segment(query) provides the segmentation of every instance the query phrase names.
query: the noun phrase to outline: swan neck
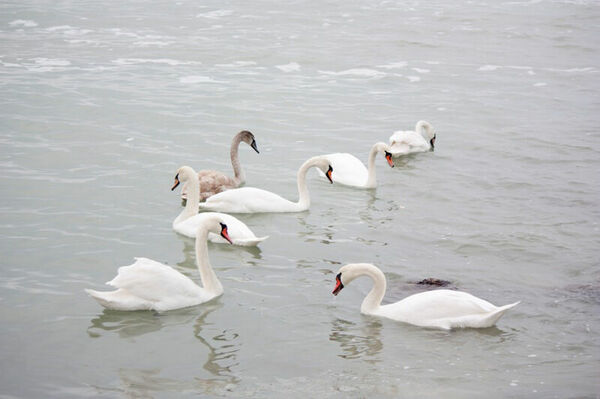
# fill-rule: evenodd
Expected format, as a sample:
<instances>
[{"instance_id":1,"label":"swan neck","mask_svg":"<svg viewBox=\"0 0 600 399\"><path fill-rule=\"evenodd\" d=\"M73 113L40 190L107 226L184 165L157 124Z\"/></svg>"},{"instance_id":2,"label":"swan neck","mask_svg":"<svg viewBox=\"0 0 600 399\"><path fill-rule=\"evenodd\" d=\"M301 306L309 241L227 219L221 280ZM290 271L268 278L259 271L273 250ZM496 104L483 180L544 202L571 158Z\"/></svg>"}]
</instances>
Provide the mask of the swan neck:
<instances>
[{"instance_id":1,"label":"swan neck","mask_svg":"<svg viewBox=\"0 0 600 399\"><path fill-rule=\"evenodd\" d=\"M431 126L428 122L424 121L420 121L416 123L415 131L423 137L428 141L429 141L430 137L430 131L432 127Z\"/></svg>"},{"instance_id":2,"label":"swan neck","mask_svg":"<svg viewBox=\"0 0 600 399\"><path fill-rule=\"evenodd\" d=\"M367 167L368 173L368 178L366 184L367 187L375 187L377 183L376 176L376 170L375 161L377 154L379 150L378 144L375 144L371 149L369 153L368 163Z\"/></svg>"},{"instance_id":3,"label":"swan neck","mask_svg":"<svg viewBox=\"0 0 600 399\"><path fill-rule=\"evenodd\" d=\"M196 239L195 245L197 266L200 273L203 288L216 296L222 294L223 288L215 273L212 268L208 255L208 249L207 242L209 233L207 229L199 229Z\"/></svg>"},{"instance_id":4,"label":"swan neck","mask_svg":"<svg viewBox=\"0 0 600 399\"><path fill-rule=\"evenodd\" d=\"M180 214L175 220L174 224L181 222L197 214L199 210L200 192L199 193L200 187L198 176L195 172L194 174L188 177L186 190L187 196L186 203L185 207Z\"/></svg>"},{"instance_id":5,"label":"swan neck","mask_svg":"<svg viewBox=\"0 0 600 399\"><path fill-rule=\"evenodd\" d=\"M301 211L310 208L310 194L306 182L306 176L308 171L313 165L312 159L309 159L302 165L298 171L297 176L297 182L299 197L299 199L297 203Z\"/></svg>"},{"instance_id":6,"label":"swan neck","mask_svg":"<svg viewBox=\"0 0 600 399\"><path fill-rule=\"evenodd\" d=\"M361 312L367 314L374 314L380 306L386 291L386 280L384 274L379 269L372 265L365 265L362 274L368 276L373 280L373 284L372 288L363 301L361 307Z\"/></svg>"},{"instance_id":7,"label":"swan neck","mask_svg":"<svg viewBox=\"0 0 600 399\"><path fill-rule=\"evenodd\" d=\"M239 144L241 143L242 139L241 135L239 134L233 137L230 149L230 156L235 178L240 184L245 182L245 174L241 166L238 153L239 149Z\"/></svg>"}]
</instances>

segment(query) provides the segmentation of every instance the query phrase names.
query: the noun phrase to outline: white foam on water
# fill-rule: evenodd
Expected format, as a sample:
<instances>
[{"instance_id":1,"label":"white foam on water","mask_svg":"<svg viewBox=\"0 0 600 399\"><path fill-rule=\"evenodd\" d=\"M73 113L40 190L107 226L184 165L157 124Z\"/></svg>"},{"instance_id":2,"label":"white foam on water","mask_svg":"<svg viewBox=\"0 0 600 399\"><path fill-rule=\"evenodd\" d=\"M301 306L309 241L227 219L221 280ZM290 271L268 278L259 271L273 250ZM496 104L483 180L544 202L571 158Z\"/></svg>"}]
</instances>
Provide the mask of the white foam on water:
<instances>
[{"instance_id":1,"label":"white foam on water","mask_svg":"<svg viewBox=\"0 0 600 399\"><path fill-rule=\"evenodd\" d=\"M483 66L482 66L477 70L482 71L492 71L496 70L500 68L500 66L494 65L485 65Z\"/></svg>"},{"instance_id":2,"label":"white foam on water","mask_svg":"<svg viewBox=\"0 0 600 399\"><path fill-rule=\"evenodd\" d=\"M543 82L540 82L536 83L532 86L539 87L547 86L547 83Z\"/></svg>"},{"instance_id":3,"label":"white foam on water","mask_svg":"<svg viewBox=\"0 0 600 399\"><path fill-rule=\"evenodd\" d=\"M31 27L35 27L39 24L32 20L26 20L18 19L20 20L15 20L9 23L10 26L14 26Z\"/></svg>"},{"instance_id":4,"label":"white foam on water","mask_svg":"<svg viewBox=\"0 0 600 399\"><path fill-rule=\"evenodd\" d=\"M301 67L298 63L294 62L291 62L291 63L283 65L277 65L276 68L277 68L284 72L291 72L298 71L302 68Z\"/></svg>"},{"instance_id":5,"label":"white foam on water","mask_svg":"<svg viewBox=\"0 0 600 399\"><path fill-rule=\"evenodd\" d=\"M223 82L217 81L211 78L212 77L197 75L190 75L192 76L187 76L179 78L179 82L182 83L190 84L201 83L225 83Z\"/></svg>"},{"instance_id":6,"label":"white foam on water","mask_svg":"<svg viewBox=\"0 0 600 399\"><path fill-rule=\"evenodd\" d=\"M48 66L67 66L71 65L71 62L67 60L61 59L52 59L40 57L32 59L37 65Z\"/></svg>"},{"instance_id":7,"label":"white foam on water","mask_svg":"<svg viewBox=\"0 0 600 399\"><path fill-rule=\"evenodd\" d=\"M146 47L155 46L162 47L167 46L171 44L173 44L173 42L153 41L138 41L133 43L134 46L141 47Z\"/></svg>"},{"instance_id":8,"label":"white foam on water","mask_svg":"<svg viewBox=\"0 0 600 399\"><path fill-rule=\"evenodd\" d=\"M418 82L422 79L418 76L407 76L407 79L412 83L414 82Z\"/></svg>"},{"instance_id":9,"label":"white foam on water","mask_svg":"<svg viewBox=\"0 0 600 399\"><path fill-rule=\"evenodd\" d=\"M231 15L235 11L231 10L215 10L209 12L197 14L196 17L198 18L202 18L217 19Z\"/></svg>"},{"instance_id":10,"label":"white foam on water","mask_svg":"<svg viewBox=\"0 0 600 399\"><path fill-rule=\"evenodd\" d=\"M554 72L564 72L568 73L587 72L596 72L596 69L592 67L575 67L577 68L561 69L551 68L547 68L546 70Z\"/></svg>"},{"instance_id":11,"label":"white foam on water","mask_svg":"<svg viewBox=\"0 0 600 399\"><path fill-rule=\"evenodd\" d=\"M419 68L412 68L412 70L418 73L424 74L425 73L429 73L430 71L429 69Z\"/></svg>"},{"instance_id":12,"label":"white foam on water","mask_svg":"<svg viewBox=\"0 0 600 399\"><path fill-rule=\"evenodd\" d=\"M257 64L256 62L252 61L234 61L236 62L225 64L217 64L214 66L219 67L237 67L252 66Z\"/></svg>"},{"instance_id":13,"label":"white foam on water","mask_svg":"<svg viewBox=\"0 0 600 399\"><path fill-rule=\"evenodd\" d=\"M11 63L0 61L0 65L4 66L5 67L22 67L22 65L21 64L17 64Z\"/></svg>"},{"instance_id":14,"label":"white foam on water","mask_svg":"<svg viewBox=\"0 0 600 399\"><path fill-rule=\"evenodd\" d=\"M47 28L46 27L46 31L51 31L51 32L55 31L64 30L68 30L77 29L69 25L60 25L58 26L54 26Z\"/></svg>"},{"instance_id":15,"label":"white foam on water","mask_svg":"<svg viewBox=\"0 0 600 399\"><path fill-rule=\"evenodd\" d=\"M374 77L381 77L386 75L386 73L379 71L371 69L365 68L355 68L351 69L338 72L330 71L319 71L319 73L327 75L344 76L351 76Z\"/></svg>"},{"instance_id":16,"label":"white foam on water","mask_svg":"<svg viewBox=\"0 0 600 399\"><path fill-rule=\"evenodd\" d=\"M118 58L120 59L112 60L111 62L118 65L125 65L148 64L164 64L172 66L183 65L201 65L201 62L197 61L183 61L171 59L164 58L156 59L134 58Z\"/></svg>"},{"instance_id":17,"label":"white foam on water","mask_svg":"<svg viewBox=\"0 0 600 399\"><path fill-rule=\"evenodd\" d=\"M378 68L391 69L398 69L406 67L408 63L403 61L401 62L397 62L383 65L379 65L377 66Z\"/></svg>"}]
</instances>

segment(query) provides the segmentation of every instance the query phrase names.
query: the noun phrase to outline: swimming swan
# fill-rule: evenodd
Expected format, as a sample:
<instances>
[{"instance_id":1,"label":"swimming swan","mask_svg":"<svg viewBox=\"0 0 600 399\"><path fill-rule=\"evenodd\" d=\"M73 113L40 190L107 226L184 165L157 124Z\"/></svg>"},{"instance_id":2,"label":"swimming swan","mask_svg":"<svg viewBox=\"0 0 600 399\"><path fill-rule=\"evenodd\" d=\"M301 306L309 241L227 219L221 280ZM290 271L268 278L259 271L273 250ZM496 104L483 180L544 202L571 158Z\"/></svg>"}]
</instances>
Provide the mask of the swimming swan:
<instances>
[{"instance_id":1,"label":"swimming swan","mask_svg":"<svg viewBox=\"0 0 600 399\"><path fill-rule=\"evenodd\" d=\"M389 139L392 154L394 157L417 152L434 151L436 136L435 130L430 123L421 120L416 123L415 131L395 131Z\"/></svg>"},{"instance_id":2,"label":"swimming swan","mask_svg":"<svg viewBox=\"0 0 600 399\"><path fill-rule=\"evenodd\" d=\"M390 167L394 167L390 146L384 143L380 142L373 145L369 153L368 164L368 168L356 157L348 153L336 153L325 155L336 172L333 177L333 181L340 184L354 187L365 188L373 188L377 187L375 159L378 153L383 153Z\"/></svg>"},{"instance_id":3,"label":"swimming swan","mask_svg":"<svg viewBox=\"0 0 600 399\"><path fill-rule=\"evenodd\" d=\"M209 232L217 233L229 241L227 227L219 217L213 217L205 220L198 228L196 243L196 259L202 282L203 287L199 286L186 276L171 267L146 258L136 258L135 264L119 267L117 276L106 284L118 288L114 291L97 291L89 289L84 290L103 306L109 309L126 311L143 310L155 310L161 312L201 304L219 296L223 293L223 288L210 264L207 251L207 237Z\"/></svg>"},{"instance_id":4,"label":"swimming swan","mask_svg":"<svg viewBox=\"0 0 600 399\"><path fill-rule=\"evenodd\" d=\"M228 214L212 212L198 213L199 199L198 181L196 177L196 173L190 166L184 166L179 168L175 177L175 182L171 189L173 191L180 183L187 184L190 189L184 210L179 215L173 222L172 226L175 231L188 237L195 238L199 225L203 224L207 218L217 216L221 218L228 227L228 233L232 243L236 245L245 246L255 246L260 242L269 237L267 236L257 238L247 225L238 219ZM211 242L218 243L225 243L228 241L219 235L209 232L208 238Z\"/></svg>"},{"instance_id":5,"label":"swimming swan","mask_svg":"<svg viewBox=\"0 0 600 399\"><path fill-rule=\"evenodd\" d=\"M200 209L236 213L286 212L300 212L308 209L310 205L310 197L306 182L306 175L308 170L312 167L317 167L327 176L331 183L334 183L331 179L333 169L328 160L322 156L309 158L299 169L297 175L297 183L299 195L299 202L292 202L274 193L261 189L250 187L246 187L225 191L208 198L206 202L200 204Z\"/></svg>"},{"instance_id":6,"label":"swimming swan","mask_svg":"<svg viewBox=\"0 0 600 399\"><path fill-rule=\"evenodd\" d=\"M234 177L230 177L218 171L212 170L202 170L198 172L200 199L202 201L211 196L225 190L238 187L245 182L245 174L240 163L238 153L239 145L242 141L248 144L259 154L254 136L251 132L244 130L234 136L230 148L230 156L232 165L234 172ZM188 196L188 188L185 184L182 189L181 197L184 199Z\"/></svg>"},{"instance_id":7,"label":"swimming swan","mask_svg":"<svg viewBox=\"0 0 600 399\"><path fill-rule=\"evenodd\" d=\"M374 283L372 289L362 302L361 313L369 315L384 317L418 326L445 329L470 327L475 328L483 328L493 326L507 310L517 305L519 302L499 307L465 292L443 289L424 292L413 295L393 304L381 305L386 289L386 279L381 270L372 264L359 263L357 264L348 264L339 269L336 279L336 286L332 293L336 295L348 284L356 278L363 275L370 277Z\"/></svg>"}]
</instances>

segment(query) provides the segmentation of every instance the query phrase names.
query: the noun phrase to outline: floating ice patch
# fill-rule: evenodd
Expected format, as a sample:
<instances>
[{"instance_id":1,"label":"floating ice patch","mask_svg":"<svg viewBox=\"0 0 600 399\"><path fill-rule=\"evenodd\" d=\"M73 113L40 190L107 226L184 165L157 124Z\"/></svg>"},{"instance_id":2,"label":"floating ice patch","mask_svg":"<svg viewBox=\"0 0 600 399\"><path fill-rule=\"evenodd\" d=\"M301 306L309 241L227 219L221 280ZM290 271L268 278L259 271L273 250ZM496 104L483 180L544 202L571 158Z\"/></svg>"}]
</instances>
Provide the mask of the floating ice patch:
<instances>
[{"instance_id":1,"label":"floating ice patch","mask_svg":"<svg viewBox=\"0 0 600 399\"><path fill-rule=\"evenodd\" d=\"M283 65L279 65L275 67L277 68L284 72L289 72L298 71L302 68L301 67L298 63L292 62L291 63Z\"/></svg>"},{"instance_id":2,"label":"floating ice patch","mask_svg":"<svg viewBox=\"0 0 600 399\"><path fill-rule=\"evenodd\" d=\"M199 18L203 18L216 19L224 17L233 14L233 10L215 10L205 13L197 14L196 17Z\"/></svg>"},{"instance_id":3,"label":"floating ice patch","mask_svg":"<svg viewBox=\"0 0 600 399\"><path fill-rule=\"evenodd\" d=\"M181 77L179 80L180 83L192 84L197 83L224 83L215 80L207 76L193 75L195 76L189 76Z\"/></svg>"},{"instance_id":4,"label":"floating ice patch","mask_svg":"<svg viewBox=\"0 0 600 399\"><path fill-rule=\"evenodd\" d=\"M539 83L535 83L534 86L536 87L540 87L547 86L547 83L543 82L537 82Z\"/></svg>"},{"instance_id":5,"label":"floating ice patch","mask_svg":"<svg viewBox=\"0 0 600 399\"><path fill-rule=\"evenodd\" d=\"M492 71L496 70L501 67L495 65L485 65L483 66L482 66L477 70L482 71Z\"/></svg>"},{"instance_id":6,"label":"floating ice patch","mask_svg":"<svg viewBox=\"0 0 600 399\"><path fill-rule=\"evenodd\" d=\"M411 83L414 82L418 82L422 79L418 76L407 76L407 78Z\"/></svg>"},{"instance_id":7,"label":"floating ice patch","mask_svg":"<svg viewBox=\"0 0 600 399\"><path fill-rule=\"evenodd\" d=\"M407 66L407 62L395 62L397 63L392 63L384 65L378 65L379 68L390 69L396 69L403 68Z\"/></svg>"},{"instance_id":8,"label":"floating ice patch","mask_svg":"<svg viewBox=\"0 0 600 399\"><path fill-rule=\"evenodd\" d=\"M34 21L32 20L26 20L18 19L20 20L15 20L9 23L10 26L14 26L31 27L35 27L39 25Z\"/></svg>"},{"instance_id":9,"label":"floating ice patch","mask_svg":"<svg viewBox=\"0 0 600 399\"><path fill-rule=\"evenodd\" d=\"M412 70L418 73L424 74L425 73L429 73L430 71L429 69L417 68L412 68Z\"/></svg>"}]
</instances>

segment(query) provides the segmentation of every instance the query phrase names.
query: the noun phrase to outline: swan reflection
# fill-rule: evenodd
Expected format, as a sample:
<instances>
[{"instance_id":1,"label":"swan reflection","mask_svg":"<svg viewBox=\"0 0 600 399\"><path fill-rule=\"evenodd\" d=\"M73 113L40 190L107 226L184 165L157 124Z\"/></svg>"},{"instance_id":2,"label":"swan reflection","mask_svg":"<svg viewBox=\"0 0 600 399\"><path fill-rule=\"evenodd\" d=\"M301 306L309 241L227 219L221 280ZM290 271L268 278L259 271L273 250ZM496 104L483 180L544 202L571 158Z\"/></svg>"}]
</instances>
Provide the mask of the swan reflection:
<instances>
[{"instance_id":1,"label":"swan reflection","mask_svg":"<svg viewBox=\"0 0 600 399\"><path fill-rule=\"evenodd\" d=\"M346 359L352 359L363 358L370 363L378 363L380 360L378 356L383 347L383 343L379 338L381 333L382 323L377 320L370 320L357 326L355 323L338 318L332 321L332 327L329 339L339 343L343 353L337 356Z\"/></svg>"},{"instance_id":2,"label":"swan reflection","mask_svg":"<svg viewBox=\"0 0 600 399\"><path fill-rule=\"evenodd\" d=\"M239 334L231 329L220 330L215 324L206 320L211 313L223 307L221 303L216 302L185 309L188 311L171 311L162 315L150 312L129 312L105 311L103 315L93 320L88 332L93 337L95 328L117 333L122 337L129 337L155 331L165 326L182 325L181 331L188 331L191 326L193 335L208 351L201 371L195 361L188 365L192 375L179 378L167 377L173 371L161 367L141 368L119 368L118 373L120 381L117 387L94 386L100 392L117 392L126 397L153 397L157 394L179 394L183 392L197 392L203 395L227 395L241 380L233 374L233 369L238 365L237 354L240 347ZM199 307L202 313L198 316Z\"/></svg>"}]
</instances>

